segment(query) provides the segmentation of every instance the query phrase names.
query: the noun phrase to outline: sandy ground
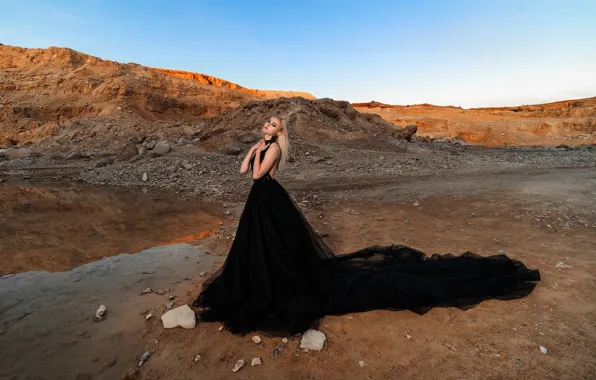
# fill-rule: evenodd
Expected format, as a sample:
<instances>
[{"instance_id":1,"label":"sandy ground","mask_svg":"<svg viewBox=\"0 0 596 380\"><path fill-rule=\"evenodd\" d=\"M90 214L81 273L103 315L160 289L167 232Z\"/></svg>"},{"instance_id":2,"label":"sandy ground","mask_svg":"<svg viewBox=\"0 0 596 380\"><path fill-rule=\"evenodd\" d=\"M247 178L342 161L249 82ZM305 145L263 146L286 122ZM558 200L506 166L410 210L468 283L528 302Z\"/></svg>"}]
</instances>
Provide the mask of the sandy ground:
<instances>
[{"instance_id":1,"label":"sandy ground","mask_svg":"<svg viewBox=\"0 0 596 380\"><path fill-rule=\"evenodd\" d=\"M281 339L264 337L260 345L252 343L250 335L242 337L219 331L219 323L201 323L193 330L164 330L159 320L169 295L176 295L176 305L192 302L200 290L200 271L214 271L226 255L242 204L238 202L209 208L175 206L184 201L161 194L166 210L171 210L171 217L152 217L143 236L158 236L142 243L160 245L215 226L218 236L193 241L193 245L171 245L137 254L106 258L70 271L54 273L28 272L0 278L0 377L8 379L114 379L137 367L139 356L148 349L153 354L136 375L142 379L361 379L407 379L411 378L474 379L590 379L596 377L596 281L596 171L591 167L508 171L467 176L437 176L407 179L363 179L350 186L322 181L312 182L288 179L284 184L302 205L303 194L325 192L325 200L314 207L305 207L307 217L339 254L372 244L404 243L429 253L472 251L484 255L503 253L524 261L529 267L540 269L543 279L531 296L521 300L485 302L468 311L449 308L434 309L422 317L409 312L376 311L323 318L318 328L328 336L327 346L320 352L305 352L299 349L299 337L292 337L275 360L268 357ZM23 225L23 217L43 202L31 197L28 208L13 209L12 217L1 220L15 231L8 246L24 255L41 255L31 241L46 225L65 226L69 208L57 208L52 218L32 217ZM80 227L66 239L83 251L87 249L92 224L107 212L92 201L88 217L80 219ZM106 236L105 240L128 242L120 245L104 243L105 257L134 250L120 250L121 246L134 248L139 236L125 229ZM126 207L106 220L128 220L133 225L140 211L153 205L151 192L142 206ZM255 356L264 360L260 367L247 366L234 375L231 370L238 358L249 362ZM93 322L94 311L101 303L108 305L108 316L103 322ZM119 205L130 204L132 199L122 192L111 194ZM139 295L146 286L165 290L165 295ZM3 195L26 188L12 184L2 187ZM89 194L108 194L110 190L86 188ZM152 310L156 316L145 322L145 313ZM55 267L33 267L27 269L55 270ZM548 348L549 354L540 353L539 346ZM196 354L202 355L199 362L192 361ZM8 238L3 234L3 253ZM554 267L562 261L568 268ZM56 227L56 235L65 227ZM216 228L223 217L223 227Z\"/></svg>"}]
</instances>

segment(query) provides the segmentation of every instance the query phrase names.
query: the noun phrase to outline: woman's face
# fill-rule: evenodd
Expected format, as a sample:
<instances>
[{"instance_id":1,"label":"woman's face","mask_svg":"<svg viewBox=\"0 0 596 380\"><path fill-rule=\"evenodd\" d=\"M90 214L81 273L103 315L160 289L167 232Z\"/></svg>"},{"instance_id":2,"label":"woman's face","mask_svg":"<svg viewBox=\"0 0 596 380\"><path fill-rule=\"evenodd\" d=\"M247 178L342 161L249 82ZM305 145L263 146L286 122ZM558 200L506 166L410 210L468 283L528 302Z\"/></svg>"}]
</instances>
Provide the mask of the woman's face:
<instances>
[{"instance_id":1,"label":"woman's face","mask_svg":"<svg viewBox=\"0 0 596 380\"><path fill-rule=\"evenodd\" d=\"M281 120L277 117L271 117L270 119L266 121L263 127L263 132L267 135L269 135L274 136L279 134L281 129Z\"/></svg>"}]
</instances>

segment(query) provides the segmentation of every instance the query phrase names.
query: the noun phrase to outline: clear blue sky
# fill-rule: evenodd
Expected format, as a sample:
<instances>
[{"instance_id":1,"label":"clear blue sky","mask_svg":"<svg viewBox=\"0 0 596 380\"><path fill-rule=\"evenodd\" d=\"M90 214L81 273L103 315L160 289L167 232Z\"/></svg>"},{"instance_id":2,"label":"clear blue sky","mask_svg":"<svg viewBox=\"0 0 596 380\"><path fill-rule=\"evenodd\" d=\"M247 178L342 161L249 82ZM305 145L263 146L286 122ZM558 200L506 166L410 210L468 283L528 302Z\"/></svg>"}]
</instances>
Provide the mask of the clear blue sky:
<instances>
[{"instance_id":1,"label":"clear blue sky","mask_svg":"<svg viewBox=\"0 0 596 380\"><path fill-rule=\"evenodd\" d=\"M250 88L307 91L317 96L359 102L374 100L394 104L428 103L468 107L514 105L596 96L596 0L538 0L384 1L318 0L236 1L214 0L209 1L17 0L0 0L0 43L25 47L64 46L106 59L204 73L225 79Z\"/></svg>"}]
</instances>

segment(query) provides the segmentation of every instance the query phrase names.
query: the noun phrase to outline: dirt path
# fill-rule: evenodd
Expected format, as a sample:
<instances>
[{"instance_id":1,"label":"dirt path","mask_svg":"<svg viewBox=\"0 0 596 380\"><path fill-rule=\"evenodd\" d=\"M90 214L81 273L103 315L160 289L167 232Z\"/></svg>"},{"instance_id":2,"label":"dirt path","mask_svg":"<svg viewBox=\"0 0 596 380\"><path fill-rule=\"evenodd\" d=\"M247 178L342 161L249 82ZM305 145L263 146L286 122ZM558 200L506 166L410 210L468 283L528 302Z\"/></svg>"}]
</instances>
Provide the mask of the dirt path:
<instances>
[{"instance_id":1,"label":"dirt path","mask_svg":"<svg viewBox=\"0 0 596 380\"><path fill-rule=\"evenodd\" d=\"M205 323L192 330L164 330L158 318L165 309L164 296L138 294L146 287L172 287L178 304L190 303L200 290L202 277L195 276L201 271L215 270L230 244L234 227L223 228L217 237L199 241L200 248L184 246L198 257L203 249L211 253L204 261L191 259L192 267L168 256L178 248L168 248L155 256L127 255L117 262L111 257L71 271L52 274L28 273L0 279L0 360L1 376L10 379L46 378L114 379L136 366L137 356L150 349L154 354L139 372L139 379L301 379L386 379L431 378L454 379L590 379L596 376L596 282L596 216L596 173L589 168L512 171L471 176L432 177L404 180L364 180L347 188L322 181L313 182L287 181L287 188L306 209L308 218L336 252L346 252L372 244L404 243L429 253L472 251L484 255L505 253L541 271L543 280L529 298L511 301L489 301L467 311L450 308L434 309L422 317L409 312L376 311L324 318L318 328L328 336L328 346L321 352L304 352L299 349L299 337L293 337L274 361L268 357L281 339L264 337L259 346L248 337L239 337L218 331L219 324ZM264 360L261 367L245 367L235 375L230 371L238 358L248 361L257 356ZM109 304L109 318L99 323L92 322L92 314L99 303ZM164 218L157 224L169 242L185 234L164 228L172 219ZM243 204L235 203L214 211L229 210L230 223L236 219ZM196 224L191 217L179 220L181 229ZM157 316L146 323L143 313L152 308ZM549 348L546 355L539 352L539 345ZM195 277L172 285L167 284L191 276ZM313 203L313 195L321 194L318 204ZM194 363L194 355L201 354L201 361ZM555 268L559 261L570 267ZM138 212L137 208L127 208L126 213ZM30 219L31 229L37 221Z\"/></svg>"}]
</instances>

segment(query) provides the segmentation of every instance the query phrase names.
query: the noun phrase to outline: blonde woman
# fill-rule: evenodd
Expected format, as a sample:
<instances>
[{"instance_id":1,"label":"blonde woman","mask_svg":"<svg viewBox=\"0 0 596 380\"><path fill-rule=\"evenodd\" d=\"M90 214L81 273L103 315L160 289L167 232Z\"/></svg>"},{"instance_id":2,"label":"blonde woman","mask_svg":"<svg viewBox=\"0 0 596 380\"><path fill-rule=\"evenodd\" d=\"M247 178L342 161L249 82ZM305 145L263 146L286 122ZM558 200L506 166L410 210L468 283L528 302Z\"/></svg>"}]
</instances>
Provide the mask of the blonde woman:
<instances>
[{"instance_id":1,"label":"blonde woman","mask_svg":"<svg viewBox=\"0 0 596 380\"><path fill-rule=\"evenodd\" d=\"M466 309L486 299L512 299L526 296L532 291L540 277L539 271L527 269L524 264L505 255L482 257L469 252L456 256L451 254L426 256L423 252L403 245L373 246L348 254L336 256L312 228L284 189L275 179L276 171L283 168L289 153L288 129L285 121L279 117L271 117L263 126L264 137L250 149L241 165L240 172L244 174L251 172L254 181L241 216L235 238L224 265L203 284L203 290L192 306L203 308L197 315L201 321L221 321L232 333L245 333L256 330L273 335L284 335L304 332L326 315L381 309L401 310L408 309L421 314L436 306L453 306Z\"/></svg>"}]
</instances>

